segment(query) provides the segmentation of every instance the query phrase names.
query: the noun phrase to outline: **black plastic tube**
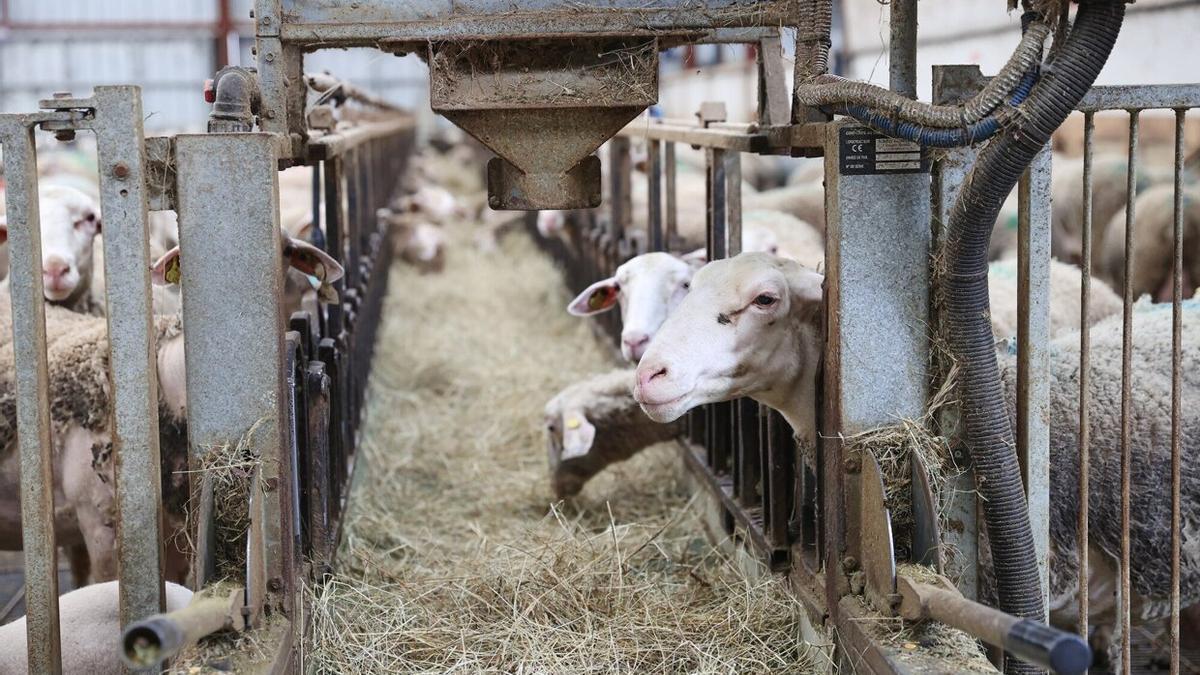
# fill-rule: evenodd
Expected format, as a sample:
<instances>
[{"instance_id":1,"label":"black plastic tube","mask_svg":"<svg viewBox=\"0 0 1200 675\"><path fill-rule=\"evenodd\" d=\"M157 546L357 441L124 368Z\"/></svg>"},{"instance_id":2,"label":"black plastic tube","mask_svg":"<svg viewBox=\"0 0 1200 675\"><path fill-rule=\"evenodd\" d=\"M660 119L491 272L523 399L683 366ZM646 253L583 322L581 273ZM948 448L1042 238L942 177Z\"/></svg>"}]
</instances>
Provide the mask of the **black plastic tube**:
<instances>
[{"instance_id":1,"label":"black plastic tube","mask_svg":"<svg viewBox=\"0 0 1200 675\"><path fill-rule=\"evenodd\" d=\"M990 323L987 279L989 242L997 214L1021 174L1092 85L1106 61L1123 22L1124 0L1092 0L1081 3L1071 34L1051 58L1018 117L982 149L953 206L947 236L947 272L942 284L951 352L962 370L959 390L967 446L972 454L977 488L981 494L994 569L999 607L1010 614L1040 621L1045 619L1038 571L1025 494L999 375ZM1036 672L1031 665L1009 658L1008 672Z\"/></svg>"}]
</instances>

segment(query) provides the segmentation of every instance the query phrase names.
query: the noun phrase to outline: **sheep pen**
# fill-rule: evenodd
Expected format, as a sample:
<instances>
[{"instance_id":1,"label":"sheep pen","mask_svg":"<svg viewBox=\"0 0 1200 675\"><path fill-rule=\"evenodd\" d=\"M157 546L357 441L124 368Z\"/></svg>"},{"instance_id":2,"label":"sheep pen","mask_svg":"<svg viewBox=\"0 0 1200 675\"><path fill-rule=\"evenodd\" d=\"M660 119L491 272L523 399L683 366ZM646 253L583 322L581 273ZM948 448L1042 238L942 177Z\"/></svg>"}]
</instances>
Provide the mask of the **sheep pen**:
<instances>
[{"instance_id":1,"label":"sheep pen","mask_svg":"<svg viewBox=\"0 0 1200 675\"><path fill-rule=\"evenodd\" d=\"M399 262L390 277L359 452L359 469L335 571L325 583L310 588L313 624L303 650L317 672L808 672L816 655L799 637L802 606L778 578L749 576L704 537L699 503L688 496L676 447L662 444L602 472L571 502L555 502L548 480L542 409L547 400L566 385L614 367L588 326L561 310L568 300L559 272L521 231L504 238L490 254L470 245L477 226L466 222L448 225L446 271L424 276Z\"/></svg>"}]
</instances>

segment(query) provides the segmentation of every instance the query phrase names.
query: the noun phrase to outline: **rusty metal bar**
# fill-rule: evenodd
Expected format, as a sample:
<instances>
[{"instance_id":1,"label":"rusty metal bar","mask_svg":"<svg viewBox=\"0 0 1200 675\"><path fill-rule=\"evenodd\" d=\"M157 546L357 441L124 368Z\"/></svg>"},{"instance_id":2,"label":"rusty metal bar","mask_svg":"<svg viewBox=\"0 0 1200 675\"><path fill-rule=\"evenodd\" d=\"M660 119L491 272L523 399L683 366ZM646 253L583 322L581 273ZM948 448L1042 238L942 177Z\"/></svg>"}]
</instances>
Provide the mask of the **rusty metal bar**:
<instances>
[{"instance_id":1,"label":"rusty metal bar","mask_svg":"<svg viewBox=\"0 0 1200 675\"><path fill-rule=\"evenodd\" d=\"M757 56L758 74L758 111L757 120L760 125L779 126L788 124L790 120L790 93L787 88L784 73L782 42L777 34L761 38L758 44Z\"/></svg>"},{"instance_id":2,"label":"rusty metal bar","mask_svg":"<svg viewBox=\"0 0 1200 675\"><path fill-rule=\"evenodd\" d=\"M1141 85L1093 86L1076 107L1077 111L1090 112L1113 110L1139 111L1146 109L1172 109L1200 107L1200 84L1172 84L1168 85Z\"/></svg>"},{"instance_id":3,"label":"rusty metal bar","mask_svg":"<svg viewBox=\"0 0 1200 675\"><path fill-rule=\"evenodd\" d=\"M1139 112L1131 111L1129 122L1128 161L1124 275L1124 289L1121 397L1121 454L1120 471L1121 516L1120 571L1118 625L1120 631L1122 666L1126 675L1130 672L1131 646L1131 544L1130 540L1131 512L1131 449L1133 302L1133 253L1136 210L1135 206Z\"/></svg>"},{"instance_id":4,"label":"rusty metal bar","mask_svg":"<svg viewBox=\"0 0 1200 675\"><path fill-rule=\"evenodd\" d=\"M610 214L609 235L614 243L623 241L631 219L632 202L631 187L631 178L632 170L629 138L615 137L609 143Z\"/></svg>"},{"instance_id":5,"label":"rusty metal bar","mask_svg":"<svg viewBox=\"0 0 1200 675\"><path fill-rule=\"evenodd\" d=\"M1050 288L1049 269L1051 236L1050 213L1051 154L1048 145L1040 151L1019 181L1018 286L1018 340L1017 449L1027 495L1030 524L1032 529L1044 606L1048 606L1049 591L1047 562L1050 514L1049 476L1050 352Z\"/></svg>"},{"instance_id":6,"label":"rusty metal bar","mask_svg":"<svg viewBox=\"0 0 1200 675\"><path fill-rule=\"evenodd\" d=\"M727 253L730 258L741 253L743 237L742 228L742 179L740 157L740 153L732 152L726 152L724 159L724 169L726 185L725 195L726 203Z\"/></svg>"},{"instance_id":7,"label":"rusty metal bar","mask_svg":"<svg viewBox=\"0 0 1200 675\"><path fill-rule=\"evenodd\" d=\"M30 672L61 674L57 564L54 525L53 455L48 396L48 371L43 293L41 241L34 133L25 116L3 114L0 118L0 143L3 147L4 176L7 184L6 205L10 252L10 287L17 404L17 427L20 457L21 513L24 560L28 661Z\"/></svg>"},{"instance_id":8,"label":"rusty metal bar","mask_svg":"<svg viewBox=\"0 0 1200 675\"><path fill-rule=\"evenodd\" d=\"M1170 672L1175 675L1180 672L1181 549L1182 541L1181 497L1181 447L1182 327L1183 215L1183 182L1185 125L1186 109L1177 109L1175 113L1173 233L1172 352L1171 456L1171 568L1169 637L1170 641Z\"/></svg>"},{"instance_id":9,"label":"rusty metal bar","mask_svg":"<svg viewBox=\"0 0 1200 675\"><path fill-rule=\"evenodd\" d=\"M1090 296L1093 238L1092 208L1094 195L1094 179L1093 166L1095 125L1094 114L1089 112L1085 114L1084 131L1083 182L1083 202L1081 296L1079 403L1079 504L1077 529L1079 570L1089 569L1090 467L1090 334L1089 330ZM1083 638L1089 635L1089 579L1087 574L1080 573L1077 599L1079 607L1078 632Z\"/></svg>"},{"instance_id":10,"label":"rusty metal bar","mask_svg":"<svg viewBox=\"0 0 1200 675\"><path fill-rule=\"evenodd\" d=\"M665 240L667 248L673 248L677 237L678 228L677 223L677 168L675 143L671 141L665 141L665 170L666 208L665 215Z\"/></svg>"},{"instance_id":11,"label":"rusty metal bar","mask_svg":"<svg viewBox=\"0 0 1200 675\"><path fill-rule=\"evenodd\" d=\"M916 98L917 60L917 25L918 13L916 0L892 0L890 5L889 76L890 89L910 98Z\"/></svg>"},{"instance_id":12,"label":"rusty metal bar","mask_svg":"<svg viewBox=\"0 0 1200 675\"><path fill-rule=\"evenodd\" d=\"M100 197L106 241L104 260L114 423L112 438L116 469L117 549L120 568L120 610L122 627L165 609L160 537L162 520L161 472L158 420L158 390L150 281L150 258L141 97L138 87L102 87L95 89L95 128L100 172Z\"/></svg>"},{"instance_id":13,"label":"rusty metal bar","mask_svg":"<svg viewBox=\"0 0 1200 675\"><path fill-rule=\"evenodd\" d=\"M648 205L649 209L647 223L648 250L657 252L665 250L663 225L662 184L662 142L657 140L647 140L648 154Z\"/></svg>"},{"instance_id":14,"label":"rusty metal bar","mask_svg":"<svg viewBox=\"0 0 1200 675\"><path fill-rule=\"evenodd\" d=\"M709 260L716 260L728 257L727 205L726 154L723 149L709 148L706 152L707 176L707 199L708 235L707 239Z\"/></svg>"}]
</instances>

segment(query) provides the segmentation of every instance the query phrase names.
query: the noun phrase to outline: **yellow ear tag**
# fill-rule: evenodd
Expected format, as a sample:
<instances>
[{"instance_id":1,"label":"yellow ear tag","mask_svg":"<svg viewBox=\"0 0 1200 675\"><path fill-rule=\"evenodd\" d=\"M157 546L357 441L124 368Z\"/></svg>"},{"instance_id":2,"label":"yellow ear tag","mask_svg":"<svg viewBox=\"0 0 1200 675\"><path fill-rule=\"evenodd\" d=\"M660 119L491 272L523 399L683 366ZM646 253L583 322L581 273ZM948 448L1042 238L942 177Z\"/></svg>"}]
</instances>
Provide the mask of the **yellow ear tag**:
<instances>
[{"instance_id":1,"label":"yellow ear tag","mask_svg":"<svg viewBox=\"0 0 1200 675\"><path fill-rule=\"evenodd\" d=\"M170 284L177 284L181 281L180 256L176 256L168 261L164 276L165 280Z\"/></svg>"},{"instance_id":2,"label":"yellow ear tag","mask_svg":"<svg viewBox=\"0 0 1200 675\"><path fill-rule=\"evenodd\" d=\"M581 425L581 421L577 418L573 417L568 419L566 423L567 428L573 430L578 429Z\"/></svg>"}]
</instances>

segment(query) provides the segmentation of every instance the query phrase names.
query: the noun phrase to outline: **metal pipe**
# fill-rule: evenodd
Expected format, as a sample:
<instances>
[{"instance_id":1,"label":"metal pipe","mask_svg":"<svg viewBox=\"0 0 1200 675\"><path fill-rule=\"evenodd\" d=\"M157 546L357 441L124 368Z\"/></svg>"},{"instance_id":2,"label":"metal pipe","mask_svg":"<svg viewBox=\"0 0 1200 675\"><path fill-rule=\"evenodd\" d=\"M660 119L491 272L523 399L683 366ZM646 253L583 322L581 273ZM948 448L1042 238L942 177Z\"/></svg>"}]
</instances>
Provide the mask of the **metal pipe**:
<instances>
[{"instance_id":1,"label":"metal pipe","mask_svg":"<svg viewBox=\"0 0 1200 675\"><path fill-rule=\"evenodd\" d=\"M1181 498L1181 401L1182 317L1183 225L1183 182L1185 121L1186 109L1177 109L1175 113L1173 262L1172 393L1171 418L1171 548L1170 619L1169 623L1171 674L1180 673L1181 547L1182 541Z\"/></svg>"},{"instance_id":2,"label":"metal pipe","mask_svg":"<svg viewBox=\"0 0 1200 675\"><path fill-rule=\"evenodd\" d=\"M208 122L208 132L214 133L253 132L255 117L261 102L257 73L245 68L234 66L230 66L220 70L214 79L215 98Z\"/></svg>"},{"instance_id":3,"label":"metal pipe","mask_svg":"<svg viewBox=\"0 0 1200 675\"><path fill-rule=\"evenodd\" d=\"M1077 534L1078 542L1079 570L1087 570L1089 565L1090 455L1090 336L1089 325L1092 252L1092 211L1094 184L1093 164L1095 123L1094 113L1085 113L1084 132L1083 185L1083 202L1081 298L1079 401L1079 502ZM1089 574L1080 573L1077 600L1079 606L1078 633L1085 638L1089 635Z\"/></svg>"},{"instance_id":4,"label":"metal pipe","mask_svg":"<svg viewBox=\"0 0 1200 675\"><path fill-rule=\"evenodd\" d=\"M658 140L647 140L648 148L648 204L649 208L647 226L648 247L650 251L657 252L666 250L663 235L662 174L662 142Z\"/></svg>"},{"instance_id":5,"label":"metal pipe","mask_svg":"<svg viewBox=\"0 0 1200 675\"><path fill-rule=\"evenodd\" d=\"M916 0L891 0L890 7L889 75L889 89L909 98L916 99L917 58L916 54L918 10Z\"/></svg>"},{"instance_id":6,"label":"metal pipe","mask_svg":"<svg viewBox=\"0 0 1200 675\"><path fill-rule=\"evenodd\" d=\"M123 631L121 658L129 668L152 668L202 638L220 630L242 627L238 625L244 592L243 588L235 588L226 595L217 594L193 600L188 606L172 612L155 615L130 625Z\"/></svg>"},{"instance_id":7,"label":"metal pipe","mask_svg":"<svg viewBox=\"0 0 1200 675\"><path fill-rule=\"evenodd\" d=\"M675 142L668 141L665 145L665 188L666 192L665 233L666 248L671 249L677 236L677 171Z\"/></svg>"},{"instance_id":8,"label":"metal pipe","mask_svg":"<svg viewBox=\"0 0 1200 675\"><path fill-rule=\"evenodd\" d=\"M1122 667L1127 674L1130 668L1131 648L1130 638L1131 618L1131 515L1132 375L1133 307L1133 265L1134 227L1136 215L1136 181L1139 111L1130 111L1128 155L1124 278L1122 347L1120 473L1120 540L1120 569L1118 624L1121 635Z\"/></svg>"}]
</instances>

